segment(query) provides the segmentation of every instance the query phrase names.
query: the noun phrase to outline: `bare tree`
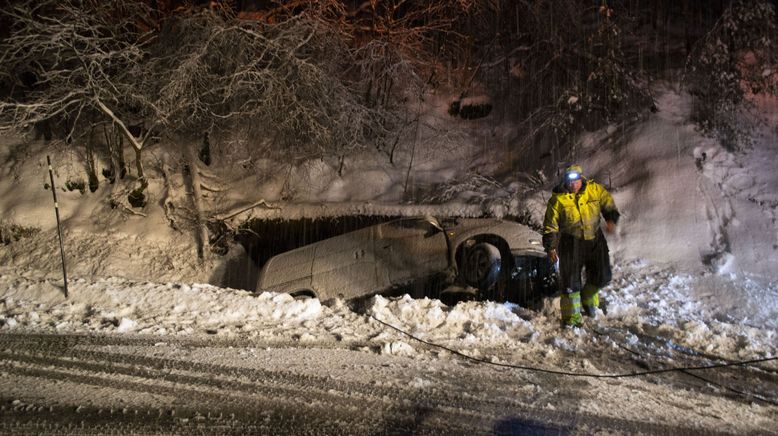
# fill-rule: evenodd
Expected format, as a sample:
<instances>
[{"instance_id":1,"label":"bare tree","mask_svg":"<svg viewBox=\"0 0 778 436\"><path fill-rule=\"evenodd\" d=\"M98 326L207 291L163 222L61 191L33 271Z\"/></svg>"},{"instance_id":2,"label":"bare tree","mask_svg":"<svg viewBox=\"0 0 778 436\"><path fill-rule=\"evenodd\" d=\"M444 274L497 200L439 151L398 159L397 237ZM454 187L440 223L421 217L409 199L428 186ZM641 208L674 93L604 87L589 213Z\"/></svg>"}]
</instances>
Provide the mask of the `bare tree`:
<instances>
[{"instance_id":1,"label":"bare tree","mask_svg":"<svg viewBox=\"0 0 778 436\"><path fill-rule=\"evenodd\" d=\"M337 35L320 22L301 15L276 24L242 20L224 13L202 10L176 17L159 35L154 58L148 65L154 83L161 85L155 92L158 98L154 105L167 128L181 135L202 138L204 131L232 129L250 125L272 138L277 153L298 159L343 155L369 145L377 131L381 130L381 114L361 102L360 96L348 83L340 79L340 67L349 61L349 52Z\"/></svg>"},{"instance_id":2,"label":"bare tree","mask_svg":"<svg viewBox=\"0 0 778 436\"><path fill-rule=\"evenodd\" d=\"M153 19L150 9L141 1L110 0L105 2L66 0L62 1L20 1L3 11L11 25L10 35L0 43L0 75L9 85L0 102L0 130L25 130L40 124L60 127L62 136L68 141L84 136L100 120L113 124L124 136L135 151L137 176L143 190L147 185L140 153L148 143L152 133L152 128L141 138L129 133L128 122L144 101L136 98L138 94L134 86L139 79L133 75L139 65L146 61L151 38L147 30Z\"/></svg>"}]
</instances>

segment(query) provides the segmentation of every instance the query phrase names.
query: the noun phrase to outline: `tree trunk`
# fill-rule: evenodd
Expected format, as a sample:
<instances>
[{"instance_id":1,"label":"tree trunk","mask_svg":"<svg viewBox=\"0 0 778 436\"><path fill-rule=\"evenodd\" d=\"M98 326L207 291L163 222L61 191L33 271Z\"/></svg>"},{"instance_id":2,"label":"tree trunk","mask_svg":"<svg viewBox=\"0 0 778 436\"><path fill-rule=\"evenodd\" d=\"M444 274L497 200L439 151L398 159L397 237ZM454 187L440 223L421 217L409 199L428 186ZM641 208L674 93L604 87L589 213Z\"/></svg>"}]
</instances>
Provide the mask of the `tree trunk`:
<instances>
[{"instance_id":1,"label":"tree trunk","mask_svg":"<svg viewBox=\"0 0 778 436\"><path fill-rule=\"evenodd\" d=\"M167 153L164 153L162 159L161 170L163 175L164 183L164 191L162 195L162 201L163 209L169 225L173 230L180 231L176 218L176 208L172 199L174 191L171 175L171 170Z\"/></svg>"},{"instance_id":2,"label":"tree trunk","mask_svg":"<svg viewBox=\"0 0 778 436\"><path fill-rule=\"evenodd\" d=\"M203 140L198 156L199 160L205 164L206 166L210 166L212 161L211 154L210 142L209 137L209 133L206 131L204 134Z\"/></svg>"},{"instance_id":3,"label":"tree trunk","mask_svg":"<svg viewBox=\"0 0 778 436\"><path fill-rule=\"evenodd\" d=\"M652 3L653 3L651 11L651 22L652 28L655 32L656 31L658 26L657 25L658 14L659 4L659 0L653 0Z\"/></svg>"},{"instance_id":4,"label":"tree trunk","mask_svg":"<svg viewBox=\"0 0 778 436\"><path fill-rule=\"evenodd\" d=\"M123 180L127 173L127 165L124 157L123 148L124 138L120 132L115 128L115 133L114 150L116 154L116 163L117 177Z\"/></svg>"},{"instance_id":5,"label":"tree trunk","mask_svg":"<svg viewBox=\"0 0 778 436\"><path fill-rule=\"evenodd\" d=\"M118 162L117 162L115 149L116 145L113 140L112 136L108 132L107 126L103 126L103 131L105 142L108 149L109 167L108 171L103 170L103 174L109 181L112 185L114 183L117 177L118 169Z\"/></svg>"},{"instance_id":6,"label":"tree trunk","mask_svg":"<svg viewBox=\"0 0 778 436\"><path fill-rule=\"evenodd\" d=\"M135 162L138 180L141 181L144 188L148 185L146 180L142 162L142 149L134 148L135 154Z\"/></svg>"},{"instance_id":7,"label":"tree trunk","mask_svg":"<svg viewBox=\"0 0 778 436\"><path fill-rule=\"evenodd\" d=\"M693 25L691 8L690 7L689 0L683 0L684 26L685 52L687 56L690 54L692 46L692 40L691 36L690 27Z\"/></svg>"},{"instance_id":8,"label":"tree trunk","mask_svg":"<svg viewBox=\"0 0 778 436\"><path fill-rule=\"evenodd\" d=\"M195 216L195 237L197 248L198 258L201 260L206 260L210 251L208 233L204 216L202 202L202 195L201 180L197 162L197 158L192 146L187 148L188 158L189 176L188 178L190 183L192 203Z\"/></svg>"},{"instance_id":9,"label":"tree trunk","mask_svg":"<svg viewBox=\"0 0 778 436\"><path fill-rule=\"evenodd\" d=\"M387 106L389 102L389 99L393 85L393 81L391 77L386 76L385 83L383 95L383 106Z\"/></svg>"},{"instance_id":10,"label":"tree trunk","mask_svg":"<svg viewBox=\"0 0 778 436\"><path fill-rule=\"evenodd\" d=\"M143 167L141 159L142 155L140 148L135 148L137 177L139 184L140 185L129 193L128 197L128 201L133 208L144 208L148 202L148 199L144 191L149 186L144 174Z\"/></svg>"},{"instance_id":11,"label":"tree trunk","mask_svg":"<svg viewBox=\"0 0 778 436\"><path fill-rule=\"evenodd\" d=\"M136 153L136 166L138 170L138 177L144 185L141 187L145 190L145 177L144 179L142 164L140 160L141 151L149 138L153 130L153 127L149 129L144 137L139 142L138 138L134 137L127 127L127 125L113 113L113 111L100 100L95 98L94 102L97 106L97 108L112 120L113 127L120 135L128 140ZM121 158L123 161L123 156Z\"/></svg>"},{"instance_id":12,"label":"tree trunk","mask_svg":"<svg viewBox=\"0 0 778 436\"><path fill-rule=\"evenodd\" d=\"M88 136L85 147L86 167L90 192L95 192L99 186L99 182L96 171L94 152L94 141L93 137L94 133L94 127L92 127Z\"/></svg>"}]
</instances>

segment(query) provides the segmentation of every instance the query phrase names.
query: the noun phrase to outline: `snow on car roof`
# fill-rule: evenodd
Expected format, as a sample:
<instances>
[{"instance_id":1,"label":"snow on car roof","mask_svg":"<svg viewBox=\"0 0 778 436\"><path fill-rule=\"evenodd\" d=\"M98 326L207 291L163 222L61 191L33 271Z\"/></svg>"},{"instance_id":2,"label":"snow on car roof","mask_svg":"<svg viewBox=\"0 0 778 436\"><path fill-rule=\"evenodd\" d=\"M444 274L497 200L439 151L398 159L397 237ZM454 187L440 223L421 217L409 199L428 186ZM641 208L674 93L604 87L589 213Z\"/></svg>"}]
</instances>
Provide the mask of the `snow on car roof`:
<instances>
[{"instance_id":1,"label":"snow on car roof","mask_svg":"<svg viewBox=\"0 0 778 436\"><path fill-rule=\"evenodd\" d=\"M429 215L439 217L452 217L473 218L482 217L486 211L481 205L460 203L434 204L384 204L368 202L320 203L268 203L263 201L252 204L244 205L217 215L221 219L232 219L238 217L245 219L247 215L261 219L285 219L289 220L307 218L320 218L365 215L372 216L401 216L408 217Z\"/></svg>"}]
</instances>

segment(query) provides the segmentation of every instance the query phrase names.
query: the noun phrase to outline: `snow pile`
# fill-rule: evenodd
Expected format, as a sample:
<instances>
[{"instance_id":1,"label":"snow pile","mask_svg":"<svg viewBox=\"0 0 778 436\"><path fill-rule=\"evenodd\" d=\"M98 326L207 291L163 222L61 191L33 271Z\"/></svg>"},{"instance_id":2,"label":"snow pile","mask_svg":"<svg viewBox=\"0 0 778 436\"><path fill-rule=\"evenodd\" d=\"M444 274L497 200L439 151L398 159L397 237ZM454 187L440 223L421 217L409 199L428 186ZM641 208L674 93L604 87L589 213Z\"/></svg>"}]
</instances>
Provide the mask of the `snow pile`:
<instances>
[{"instance_id":1,"label":"snow pile","mask_svg":"<svg viewBox=\"0 0 778 436\"><path fill-rule=\"evenodd\" d=\"M623 214L617 236L609 239L611 250L618 262L644 259L652 263L691 273L712 272L745 276L751 274L767 279L778 280L778 193L778 174L773 165L778 148L775 133L766 128L756 131L756 141L746 153L729 153L714 139L701 135L689 118L691 97L668 87L658 89L656 100L659 111L628 132L614 127L588 135L583 140L580 159L586 172L600 182L610 185L616 201ZM760 102L769 110L776 110L767 102Z\"/></svg>"},{"instance_id":2,"label":"snow pile","mask_svg":"<svg viewBox=\"0 0 778 436\"><path fill-rule=\"evenodd\" d=\"M318 300L295 300L287 294L263 294L255 296L245 291L219 288L206 284L136 282L122 278L74 279L69 284L69 297L65 298L63 290L54 280L21 276L7 271L0 275L0 300L3 308L1 321L4 327L76 332L103 332L155 334L182 334L205 333L215 334L246 333L260 328L266 323L271 323L279 334L322 316L322 308Z\"/></svg>"},{"instance_id":3,"label":"snow pile","mask_svg":"<svg viewBox=\"0 0 778 436\"><path fill-rule=\"evenodd\" d=\"M631 265L616 270L615 285L602 292L608 314L593 320L587 318L585 329L560 330L558 301L549 301L542 311L530 311L510 303L468 302L451 307L431 299L412 299L408 296L392 299L376 296L366 303L364 315L354 312L343 300L324 307L315 299L296 300L287 294L264 293L260 294L202 284L140 282L121 278L75 278L69 284L69 297L65 299L60 281L28 273L20 274L7 268L0 270L0 331L165 335L210 335L286 343L302 342L312 345L343 341L368 352L414 357L451 354L441 348L419 342L394 327L426 342L447 347L474 357L518 363L568 366L576 364L557 351L578 353L589 348L588 343L602 341L598 330L605 328L627 334L627 345L638 336L652 338L658 353L677 346L729 359L742 359L776 356L776 328L749 325L717 316L706 304L704 297L698 303L693 296L703 284L689 275L679 275L655 268L647 272L643 265ZM765 320L755 319L761 325Z\"/></svg>"},{"instance_id":4,"label":"snow pile","mask_svg":"<svg viewBox=\"0 0 778 436\"><path fill-rule=\"evenodd\" d=\"M511 310L515 305L489 302L465 302L449 308L438 300L425 299L415 300L406 295L396 301L377 296L373 298L368 308L368 314L395 327L399 328L421 339L436 342L456 342L459 346L470 347L485 345L495 347L530 341L536 338L538 333L531 323L521 318Z\"/></svg>"},{"instance_id":5,"label":"snow pile","mask_svg":"<svg viewBox=\"0 0 778 436\"><path fill-rule=\"evenodd\" d=\"M137 280L174 281L209 281L211 275L208 271L210 264L198 262L196 250L187 238L162 238L117 232L106 232L71 230L65 230L62 234L68 274L74 277L105 276L121 276ZM59 240L55 229L43 231L32 237L25 238L0 250L0 265L44 273L53 278L62 276L62 263L59 250Z\"/></svg>"},{"instance_id":6,"label":"snow pile","mask_svg":"<svg viewBox=\"0 0 778 436\"><path fill-rule=\"evenodd\" d=\"M707 215L711 226L711 238L720 255L714 259L717 272L724 274L734 273L739 275L752 274L775 279L778 274L778 193L778 172L775 167L775 157L778 153L778 146L773 135L758 136L753 150L747 154L734 154L723 151L720 147L700 147L694 151L702 165L702 171L708 182L703 193L718 192L720 196L715 206L708 207Z\"/></svg>"},{"instance_id":7,"label":"snow pile","mask_svg":"<svg viewBox=\"0 0 778 436\"><path fill-rule=\"evenodd\" d=\"M740 286L740 281L718 276L706 275L697 277L686 274L679 274L638 263L616 268L614 281L602 294L607 303L607 318L602 322L639 334L648 335L660 341L666 341L668 346L680 346L700 352L739 359L775 356L778 336L778 324L775 319L774 301L778 294L775 285L758 286L759 292L751 295ZM730 297L721 299L711 293L701 294L716 289L728 292ZM729 308L719 302L731 300L735 307ZM753 311L749 314L743 313L748 309Z\"/></svg>"},{"instance_id":8,"label":"snow pile","mask_svg":"<svg viewBox=\"0 0 778 436\"><path fill-rule=\"evenodd\" d=\"M371 341L388 353L396 354L401 350L407 354L420 345L406 336L354 312L342 301L337 301L329 307L322 306L317 299L295 299L287 294L264 293L258 294L232 289L224 289L205 284L139 282L117 277L72 280L69 284L69 297L65 297L60 281L30 274L19 274L6 268L0 274L0 330L73 332L130 333L161 335L211 334L281 341ZM533 326L511 311L516 306L491 303L467 303L451 308L434 299L414 300L407 296L392 300L377 296L369 302L367 313L380 320L396 326L426 340L463 344L471 348L508 346L516 341L528 342L538 335Z\"/></svg>"}]
</instances>

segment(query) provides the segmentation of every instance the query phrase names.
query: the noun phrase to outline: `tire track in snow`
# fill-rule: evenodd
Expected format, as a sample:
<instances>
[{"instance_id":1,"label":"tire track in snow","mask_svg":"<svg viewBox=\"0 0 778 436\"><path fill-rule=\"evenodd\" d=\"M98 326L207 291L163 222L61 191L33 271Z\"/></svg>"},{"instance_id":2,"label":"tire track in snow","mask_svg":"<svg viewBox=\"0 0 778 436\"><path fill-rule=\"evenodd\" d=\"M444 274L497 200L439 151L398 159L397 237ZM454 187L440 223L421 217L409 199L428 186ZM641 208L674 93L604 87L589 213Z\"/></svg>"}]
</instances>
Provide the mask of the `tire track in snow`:
<instances>
[{"instance_id":1,"label":"tire track in snow","mask_svg":"<svg viewBox=\"0 0 778 436\"><path fill-rule=\"evenodd\" d=\"M778 400L778 369L771 369L767 363L762 365L734 366L708 371L679 371L675 373L667 373L652 379L659 383L665 383L681 389L691 388L703 393L714 392L741 402L750 403L756 399L755 396L772 401ZM673 367L677 368L703 366L729 362L722 358L675 344L671 337L665 337L659 329L655 333L640 332L633 328L611 327L598 327L598 334L623 351L622 355L626 361L631 361L642 370ZM638 338L638 341L630 340L630 337Z\"/></svg>"},{"instance_id":2,"label":"tire track in snow","mask_svg":"<svg viewBox=\"0 0 778 436\"><path fill-rule=\"evenodd\" d=\"M482 421L496 418L488 410L499 410L511 404L504 399L463 397L458 393L444 390L419 395L410 389L388 388L287 372L233 367L165 358L146 357L123 353L89 351L72 347L72 336L64 347L39 335L42 340L29 351L31 343L1 344L10 347L0 352L4 371L20 376L57 381L62 380L79 385L99 386L111 389L147 393L174 398L187 398L201 407L176 407L175 416L194 417L211 407L237 418L243 422L251 422L257 411L274 411L268 419L281 421L302 413L308 418L298 419L303 428L317 428L328 434L342 433L343 429L328 428L323 422L374 422L361 429L351 424L347 432L360 434L374 432L382 417L392 422L391 427L400 428L418 420L419 410L424 412L426 425L434 424L434 428L467 432L484 425ZM48 345L55 349L54 354L41 355Z\"/></svg>"},{"instance_id":3,"label":"tire track in snow","mask_svg":"<svg viewBox=\"0 0 778 436\"><path fill-rule=\"evenodd\" d=\"M164 431L178 433L200 428L219 433L311 433L322 434L445 433L464 434L500 431L551 431L555 433L607 430L628 432L671 433L679 429L673 426L585 414L575 408L555 410L544 407L556 395L560 380L549 377L524 376L512 371L496 371L483 367L464 367L455 363L442 364L443 373L430 375L434 380L429 387L373 384L403 367L386 366L383 356L374 367L368 365L375 356L365 353L349 356L367 359L363 363L374 376L363 381L340 379L336 376L303 374L290 368L240 367L220 364L184 351L175 358L147 355L155 346L154 339L82 336L2 334L0 338L0 380L12 378L30 386L59 383L76 390L92 390L128 399L124 408L96 405L87 398L74 405L66 401L28 405L8 396L8 392L0 395L0 432L23 429L74 428L73 433L98 433L107 420L129 431ZM176 352L218 346L218 341L176 340L169 341ZM164 402L157 408L133 401L133 393L177 400ZM591 389L590 384L581 380L568 380L562 386L573 391ZM550 387L534 393L521 387L534 383ZM256 347L256 342L244 341L243 346ZM102 351L128 345L133 346L115 351Z\"/></svg>"}]
</instances>

